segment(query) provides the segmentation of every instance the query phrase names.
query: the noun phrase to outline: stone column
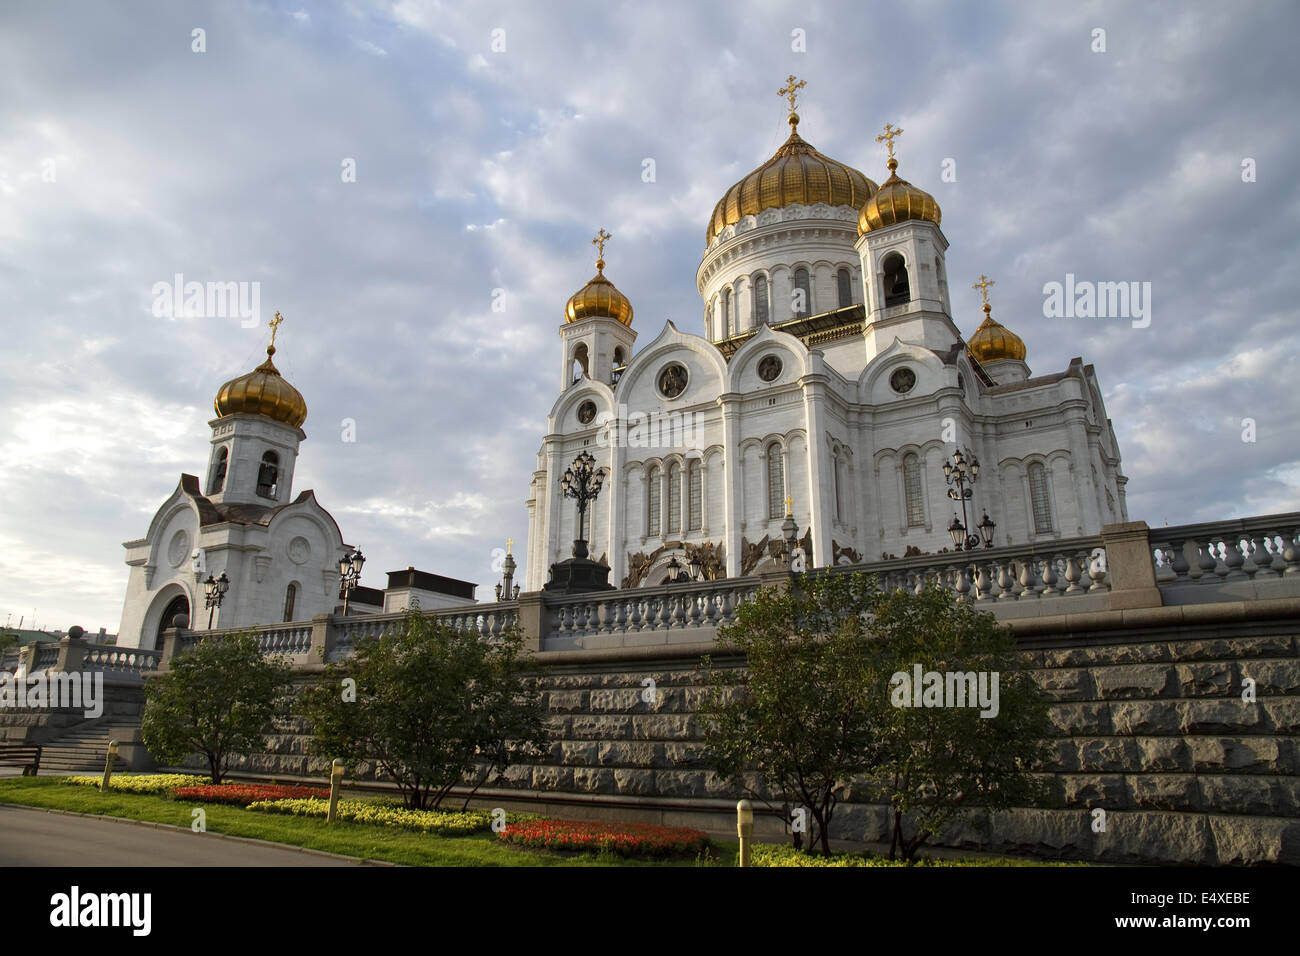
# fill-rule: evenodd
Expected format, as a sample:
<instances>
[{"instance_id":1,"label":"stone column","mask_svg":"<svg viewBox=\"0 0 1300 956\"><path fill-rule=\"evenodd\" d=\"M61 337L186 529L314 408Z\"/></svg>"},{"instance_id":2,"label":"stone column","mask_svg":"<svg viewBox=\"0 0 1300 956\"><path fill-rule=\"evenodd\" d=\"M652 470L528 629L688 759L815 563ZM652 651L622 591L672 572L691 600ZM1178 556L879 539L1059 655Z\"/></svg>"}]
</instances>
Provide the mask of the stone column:
<instances>
[{"instance_id":1,"label":"stone column","mask_svg":"<svg viewBox=\"0 0 1300 956\"><path fill-rule=\"evenodd\" d=\"M1115 610L1163 606L1163 599L1156 582L1148 525L1143 521L1103 525L1102 534L1106 554L1107 580L1110 586L1108 597L1108 609Z\"/></svg>"},{"instance_id":2,"label":"stone column","mask_svg":"<svg viewBox=\"0 0 1300 956\"><path fill-rule=\"evenodd\" d=\"M60 639L58 643L59 647L57 661L51 671L76 673L82 671L88 642L81 638L81 628L71 629L77 631L75 635L70 631L69 635Z\"/></svg>"},{"instance_id":3,"label":"stone column","mask_svg":"<svg viewBox=\"0 0 1300 956\"><path fill-rule=\"evenodd\" d=\"M717 398L723 414L723 503L724 519L723 538L726 560L726 573L728 577L738 577L741 572L741 510L743 506L743 472L739 442L739 420L741 395L734 393L728 393Z\"/></svg>"},{"instance_id":4,"label":"stone column","mask_svg":"<svg viewBox=\"0 0 1300 956\"><path fill-rule=\"evenodd\" d=\"M822 463L826 451L824 443L824 422L825 416L823 391L825 376L821 373L821 353L813 351L811 364L814 372L805 378L803 384L807 431L809 499L808 503L812 536L813 554L808 555L809 566L826 567L832 564L828 490L825 486Z\"/></svg>"},{"instance_id":5,"label":"stone column","mask_svg":"<svg viewBox=\"0 0 1300 956\"><path fill-rule=\"evenodd\" d=\"M308 655L308 662L324 664L329 662L329 656L334 647L335 639L332 616L328 614L322 614L312 617L312 627L311 644Z\"/></svg>"},{"instance_id":6,"label":"stone column","mask_svg":"<svg viewBox=\"0 0 1300 956\"><path fill-rule=\"evenodd\" d=\"M529 652L537 652L542 649L543 633L547 618L547 610L542 600L542 591L520 593L518 600L519 625L524 637L524 651Z\"/></svg>"}]
</instances>

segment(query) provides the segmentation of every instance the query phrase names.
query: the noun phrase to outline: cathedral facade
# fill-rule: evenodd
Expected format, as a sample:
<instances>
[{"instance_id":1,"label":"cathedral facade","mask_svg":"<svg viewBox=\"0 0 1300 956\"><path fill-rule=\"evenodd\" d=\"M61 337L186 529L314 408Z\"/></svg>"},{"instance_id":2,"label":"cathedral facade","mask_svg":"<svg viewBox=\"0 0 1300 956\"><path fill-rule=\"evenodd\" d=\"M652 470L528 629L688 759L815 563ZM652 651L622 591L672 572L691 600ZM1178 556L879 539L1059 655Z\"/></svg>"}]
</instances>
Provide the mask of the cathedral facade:
<instances>
[{"instance_id":1,"label":"cathedral facade","mask_svg":"<svg viewBox=\"0 0 1300 956\"><path fill-rule=\"evenodd\" d=\"M617 587L658 584L691 558L712 578L749 574L772 562L787 514L794 518L809 564L820 567L953 549L950 527L963 511L949 496L945 467L958 451L981 464L963 524L970 532L985 513L995 525L994 545L1049 545L1057 539L1099 533L1102 525L1127 520L1120 455L1093 367L1074 357L1061 372L1033 375L1022 340L992 317L987 280L981 277L984 319L967 338L953 317L940 208L934 197L898 176L891 125L880 138L889 147L888 177L880 184L817 151L799 135L791 77L790 136L768 161L728 189L707 221L705 250L695 278L703 303L703 335L681 331L671 322L637 351L631 302L604 274L604 230L597 237L597 274L568 301L560 334L561 377L531 484L526 591L542 588L552 564L569 557L578 531L578 512L565 494L564 473L576 456L588 451L607 472L601 495L589 506L583 535Z\"/></svg>"}]
</instances>

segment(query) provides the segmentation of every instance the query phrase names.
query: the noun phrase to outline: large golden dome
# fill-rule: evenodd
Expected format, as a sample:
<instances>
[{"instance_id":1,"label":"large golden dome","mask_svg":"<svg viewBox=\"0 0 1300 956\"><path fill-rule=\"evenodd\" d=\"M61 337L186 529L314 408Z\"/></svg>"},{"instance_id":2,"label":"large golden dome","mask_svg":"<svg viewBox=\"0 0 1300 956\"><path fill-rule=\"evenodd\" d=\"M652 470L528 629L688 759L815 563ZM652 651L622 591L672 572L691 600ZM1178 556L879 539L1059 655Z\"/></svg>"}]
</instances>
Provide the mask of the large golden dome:
<instances>
[{"instance_id":1,"label":"large golden dome","mask_svg":"<svg viewBox=\"0 0 1300 956\"><path fill-rule=\"evenodd\" d=\"M973 356L982 364L1007 359L1024 361L1027 351L1023 340L991 317L991 306L986 303L983 307L986 316L983 322L967 342L967 347Z\"/></svg>"},{"instance_id":2,"label":"large golden dome","mask_svg":"<svg viewBox=\"0 0 1300 956\"><path fill-rule=\"evenodd\" d=\"M858 224L859 235L872 230L888 227L904 221L927 221L940 225L941 213L935 197L896 176L897 160L891 157L888 162L890 177L881 185L875 195L861 207Z\"/></svg>"},{"instance_id":3,"label":"large golden dome","mask_svg":"<svg viewBox=\"0 0 1300 956\"><path fill-rule=\"evenodd\" d=\"M573 323L589 317L610 317L630 327L633 316L633 309L630 301L602 274L605 263L603 256L604 245L611 237L602 228L591 244L598 246L597 274L581 289L568 299L565 310L566 323Z\"/></svg>"},{"instance_id":4,"label":"large golden dome","mask_svg":"<svg viewBox=\"0 0 1300 956\"><path fill-rule=\"evenodd\" d=\"M214 409L219 417L241 413L259 415L295 427L301 426L307 417L307 406L300 392L283 378L272 362L276 347L272 345L267 347L267 360L253 371L232 380L221 386L214 401Z\"/></svg>"},{"instance_id":5,"label":"large golden dome","mask_svg":"<svg viewBox=\"0 0 1300 956\"><path fill-rule=\"evenodd\" d=\"M715 207L706 231L706 245L728 226L768 208L780 208L794 204L812 205L816 203L861 208L877 190L876 185L859 171L823 155L797 134L798 114L792 112L789 117L791 135L768 161L729 188Z\"/></svg>"}]
</instances>

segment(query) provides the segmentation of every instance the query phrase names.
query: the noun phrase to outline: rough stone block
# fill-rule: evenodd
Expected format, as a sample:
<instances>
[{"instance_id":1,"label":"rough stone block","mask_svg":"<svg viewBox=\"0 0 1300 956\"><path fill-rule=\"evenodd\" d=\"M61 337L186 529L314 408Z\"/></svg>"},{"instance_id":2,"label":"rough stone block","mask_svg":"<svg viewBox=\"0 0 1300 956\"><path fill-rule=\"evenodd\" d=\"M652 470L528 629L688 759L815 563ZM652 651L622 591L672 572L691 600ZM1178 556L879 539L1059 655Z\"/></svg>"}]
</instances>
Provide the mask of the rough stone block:
<instances>
[{"instance_id":1,"label":"rough stone block","mask_svg":"<svg viewBox=\"0 0 1300 956\"><path fill-rule=\"evenodd\" d=\"M629 736L633 719L629 716L573 716L569 726L569 736L574 739L623 739Z\"/></svg>"},{"instance_id":2,"label":"rough stone block","mask_svg":"<svg viewBox=\"0 0 1300 956\"><path fill-rule=\"evenodd\" d=\"M656 794L655 772L648 770L616 769L612 771L615 789L619 794L638 795L652 795Z\"/></svg>"},{"instance_id":3,"label":"rough stone block","mask_svg":"<svg viewBox=\"0 0 1300 956\"><path fill-rule=\"evenodd\" d=\"M589 691L556 691L544 695L543 706L552 713L574 713L587 711L589 707Z\"/></svg>"},{"instance_id":4,"label":"rough stone block","mask_svg":"<svg viewBox=\"0 0 1300 956\"><path fill-rule=\"evenodd\" d=\"M573 769L554 766L537 766L533 768L532 783L532 789L545 791L550 790L566 790L572 788L573 778Z\"/></svg>"},{"instance_id":5,"label":"rough stone block","mask_svg":"<svg viewBox=\"0 0 1300 956\"><path fill-rule=\"evenodd\" d=\"M1240 685L1236 680L1236 668L1232 662L1208 662L1193 664L1182 664L1176 665L1177 680L1183 696L1189 697L1212 696L1224 696Z\"/></svg>"},{"instance_id":6,"label":"rough stone block","mask_svg":"<svg viewBox=\"0 0 1300 956\"><path fill-rule=\"evenodd\" d=\"M892 817L888 807L875 804L861 804L848 803L837 806L833 814L830 829L832 839L852 840L868 842L888 842L892 831Z\"/></svg>"},{"instance_id":7,"label":"rough stone block","mask_svg":"<svg viewBox=\"0 0 1300 956\"><path fill-rule=\"evenodd\" d=\"M1293 777L1276 777L1247 774L1206 774L1198 778L1205 810L1229 814L1255 814L1263 816L1294 816L1300 812L1297 808L1300 795L1300 782Z\"/></svg>"},{"instance_id":8,"label":"rough stone block","mask_svg":"<svg viewBox=\"0 0 1300 956\"><path fill-rule=\"evenodd\" d=\"M1056 729L1067 736L1108 734L1112 732L1111 716L1107 704L1099 702L1079 702L1053 704L1049 709L1049 718Z\"/></svg>"},{"instance_id":9,"label":"rough stone block","mask_svg":"<svg viewBox=\"0 0 1300 956\"><path fill-rule=\"evenodd\" d=\"M1300 734L1300 698L1285 698L1281 699L1262 700L1260 704L1266 716L1269 727L1278 733L1289 734Z\"/></svg>"},{"instance_id":10,"label":"rough stone block","mask_svg":"<svg viewBox=\"0 0 1300 956\"><path fill-rule=\"evenodd\" d=\"M638 710L644 711L646 706L641 700L641 689L639 684L634 688L594 690L589 693L587 710L593 714L612 713L616 714L631 713Z\"/></svg>"},{"instance_id":11,"label":"rough stone block","mask_svg":"<svg viewBox=\"0 0 1300 956\"><path fill-rule=\"evenodd\" d=\"M1045 759L1044 769L1053 772L1071 772L1080 770L1078 748L1073 739L1054 739L1048 742L1048 755Z\"/></svg>"},{"instance_id":12,"label":"rough stone block","mask_svg":"<svg viewBox=\"0 0 1300 956\"><path fill-rule=\"evenodd\" d=\"M1260 864L1265 863L1291 865L1300 864L1300 822L1278 818L1238 817L1223 815L1210 815L1209 823L1215 847L1216 862L1222 865Z\"/></svg>"},{"instance_id":13,"label":"rough stone block","mask_svg":"<svg viewBox=\"0 0 1300 956\"><path fill-rule=\"evenodd\" d=\"M1181 733L1183 728L1182 709L1187 702L1168 700L1164 701L1118 701L1110 705L1110 716L1115 733L1126 735L1172 735Z\"/></svg>"},{"instance_id":14,"label":"rough stone block","mask_svg":"<svg viewBox=\"0 0 1300 956\"><path fill-rule=\"evenodd\" d=\"M1090 671L1084 668L1059 668L1033 673L1034 679L1050 699L1059 701L1092 699L1096 696Z\"/></svg>"},{"instance_id":15,"label":"rough stone block","mask_svg":"<svg viewBox=\"0 0 1300 956\"><path fill-rule=\"evenodd\" d=\"M1177 773L1154 773L1129 776L1128 783L1134 807L1138 809L1196 811L1202 809L1202 795L1194 775Z\"/></svg>"},{"instance_id":16,"label":"rough stone block","mask_svg":"<svg viewBox=\"0 0 1300 956\"><path fill-rule=\"evenodd\" d=\"M696 737L695 721L693 716L681 715L648 715L632 717L632 736L637 739L674 740L688 740Z\"/></svg>"},{"instance_id":17,"label":"rough stone block","mask_svg":"<svg viewBox=\"0 0 1300 956\"><path fill-rule=\"evenodd\" d=\"M1221 737L1194 737L1189 739L1194 761L1194 770L1199 773L1232 771L1266 773L1279 771L1280 749L1276 740L1266 737L1225 738Z\"/></svg>"},{"instance_id":18,"label":"rough stone block","mask_svg":"<svg viewBox=\"0 0 1300 956\"><path fill-rule=\"evenodd\" d=\"M1256 693L1258 697L1289 695L1300 695L1300 660L1265 660L1241 664L1241 676L1255 679L1256 685Z\"/></svg>"},{"instance_id":19,"label":"rough stone block","mask_svg":"<svg viewBox=\"0 0 1300 956\"><path fill-rule=\"evenodd\" d=\"M1098 697L1105 700L1147 699L1154 697L1174 696L1173 671L1167 666L1157 665L1132 665L1097 667L1092 672L1092 678L1096 685Z\"/></svg>"},{"instance_id":20,"label":"rough stone block","mask_svg":"<svg viewBox=\"0 0 1300 956\"><path fill-rule=\"evenodd\" d=\"M570 766L591 766L597 763L598 748L608 745L599 744L593 740L587 741L564 741L559 744L559 763Z\"/></svg>"},{"instance_id":21,"label":"rough stone block","mask_svg":"<svg viewBox=\"0 0 1300 956\"><path fill-rule=\"evenodd\" d=\"M1191 771L1194 766L1191 748L1183 737L1141 737L1136 739L1139 750L1140 769L1147 772Z\"/></svg>"},{"instance_id":22,"label":"rough stone block","mask_svg":"<svg viewBox=\"0 0 1300 956\"><path fill-rule=\"evenodd\" d=\"M1264 729L1264 710L1260 703L1243 701L1239 698L1195 699L1184 702L1182 730L1187 734L1213 734L1258 732Z\"/></svg>"},{"instance_id":23,"label":"rough stone block","mask_svg":"<svg viewBox=\"0 0 1300 956\"><path fill-rule=\"evenodd\" d=\"M1078 739L1078 765L1084 773L1113 772L1131 772L1137 770L1140 764L1140 752L1136 741L1131 738L1115 737Z\"/></svg>"},{"instance_id":24,"label":"rough stone block","mask_svg":"<svg viewBox=\"0 0 1300 956\"><path fill-rule=\"evenodd\" d=\"M573 784L576 791L584 793L611 793L615 790L614 771L606 768L575 768L573 772Z\"/></svg>"},{"instance_id":25,"label":"rough stone block","mask_svg":"<svg viewBox=\"0 0 1300 956\"><path fill-rule=\"evenodd\" d=\"M1102 807L1108 811L1126 808L1131 804L1124 777L1120 775L1067 774L1061 776L1064 786L1064 801L1066 806L1072 808L1083 808Z\"/></svg>"},{"instance_id":26,"label":"rough stone block","mask_svg":"<svg viewBox=\"0 0 1300 956\"><path fill-rule=\"evenodd\" d=\"M1124 813L1107 813L1107 832L1097 835L1096 858L1104 862L1138 862L1154 860L1177 861L1199 864L1214 864L1216 860L1216 842L1206 814L1140 811Z\"/></svg>"}]
</instances>

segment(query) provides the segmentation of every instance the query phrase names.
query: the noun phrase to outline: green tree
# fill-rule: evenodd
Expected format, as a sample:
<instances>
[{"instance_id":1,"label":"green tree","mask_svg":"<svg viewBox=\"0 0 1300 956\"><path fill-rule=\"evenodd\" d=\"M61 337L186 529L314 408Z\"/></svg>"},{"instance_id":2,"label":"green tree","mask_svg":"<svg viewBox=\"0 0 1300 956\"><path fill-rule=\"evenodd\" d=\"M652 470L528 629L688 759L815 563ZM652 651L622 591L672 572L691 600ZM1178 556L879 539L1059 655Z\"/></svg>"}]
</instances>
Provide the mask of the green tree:
<instances>
[{"instance_id":1,"label":"green tree","mask_svg":"<svg viewBox=\"0 0 1300 956\"><path fill-rule=\"evenodd\" d=\"M873 603L873 630L894 662L871 676L876 688L887 685L892 703L880 732L888 753L875 774L876 793L894 810L890 859L900 853L910 861L923 843L947 824L978 809L991 810L1038 804L1046 792L1035 772L1045 759L1050 725L1046 701L1030 674L1010 629L998 624L992 615L953 600L952 592L929 582L920 594L902 591L878 594ZM990 707L971 700L980 680ZM917 690L917 669L923 677Z\"/></svg>"},{"instance_id":2,"label":"green tree","mask_svg":"<svg viewBox=\"0 0 1300 956\"><path fill-rule=\"evenodd\" d=\"M871 690L872 659L878 653L863 615L875 593L875 582L860 575L822 575L799 578L787 592L766 587L739 607L735 619L718 633L721 645L744 653L746 669L718 667L705 657L707 695L700 709L708 757L719 774L774 809L777 802L788 827L794 809L802 806L810 817L809 846L829 855L829 828L844 782L877 766L886 755L876 733L886 718L888 699ZM796 831L794 845L803 843Z\"/></svg>"},{"instance_id":3,"label":"green tree","mask_svg":"<svg viewBox=\"0 0 1300 956\"><path fill-rule=\"evenodd\" d=\"M1036 802L1042 792L1032 773L1042 759L1049 727L1045 702L1017 653L1011 632L988 614L955 600L951 591L928 583L919 594L904 590L883 591L864 575L821 574L793 578L789 590L764 589L740 608L734 621L720 632L720 641L744 653L748 670L720 669L705 659L709 693L702 708L708 753L719 773L760 799L759 780L780 804L788 822L792 805L806 807L815 824L809 847L829 853L829 826L844 786L857 778L864 792L893 808L892 854L912 859L921 845L946 824L978 808L996 809ZM915 699L902 694L900 674L911 680L918 664L925 673L984 675L990 693L997 674L997 715L973 699L960 706L899 706ZM940 703L932 694L922 703Z\"/></svg>"},{"instance_id":4,"label":"green tree","mask_svg":"<svg viewBox=\"0 0 1300 956\"><path fill-rule=\"evenodd\" d=\"M281 658L264 658L255 634L243 633L235 635L202 639L193 649L171 660L169 671L145 683L146 704L142 722L142 734L145 744L156 759L165 764L179 764L195 752L207 758L212 783L220 783L232 756L262 753L266 750L265 730L271 719L286 713L291 685L289 665Z\"/></svg>"},{"instance_id":5,"label":"green tree","mask_svg":"<svg viewBox=\"0 0 1300 956\"><path fill-rule=\"evenodd\" d=\"M495 771L501 771L518 759L538 756L547 741L540 695L521 656L522 638L514 631L491 643L412 609L392 634L360 641L352 657L327 666L323 680L304 694L304 710L313 726L312 753L341 760L352 769L361 761L374 761L397 785L408 809L437 808L455 784L469 781L475 790Z\"/></svg>"}]
</instances>

